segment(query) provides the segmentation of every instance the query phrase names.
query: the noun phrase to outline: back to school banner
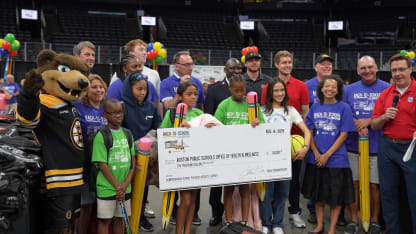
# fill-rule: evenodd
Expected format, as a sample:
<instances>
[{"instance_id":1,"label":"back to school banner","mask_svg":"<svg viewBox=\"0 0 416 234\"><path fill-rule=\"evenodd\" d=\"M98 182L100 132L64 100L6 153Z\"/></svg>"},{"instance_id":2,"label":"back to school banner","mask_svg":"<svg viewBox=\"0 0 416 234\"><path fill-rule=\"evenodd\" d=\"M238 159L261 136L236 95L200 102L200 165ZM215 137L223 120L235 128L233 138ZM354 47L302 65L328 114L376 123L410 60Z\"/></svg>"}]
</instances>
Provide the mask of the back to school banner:
<instances>
[{"instance_id":1,"label":"back to school banner","mask_svg":"<svg viewBox=\"0 0 416 234\"><path fill-rule=\"evenodd\" d=\"M254 129L249 125L241 125L219 126L208 128L202 127L186 128L157 129L158 139L159 171L160 191L167 191L240 184L260 182L265 181L286 180L291 178L290 134L289 124L261 124Z\"/></svg>"}]
</instances>

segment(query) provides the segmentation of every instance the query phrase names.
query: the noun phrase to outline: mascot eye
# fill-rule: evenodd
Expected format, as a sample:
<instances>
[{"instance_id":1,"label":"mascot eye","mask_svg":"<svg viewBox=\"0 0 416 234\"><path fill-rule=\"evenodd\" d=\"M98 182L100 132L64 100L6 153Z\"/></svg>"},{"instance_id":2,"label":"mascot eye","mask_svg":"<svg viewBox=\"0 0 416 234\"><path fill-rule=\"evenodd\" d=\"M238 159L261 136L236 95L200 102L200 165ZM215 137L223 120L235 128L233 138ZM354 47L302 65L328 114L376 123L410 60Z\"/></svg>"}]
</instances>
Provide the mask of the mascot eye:
<instances>
[{"instance_id":1,"label":"mascot eye","mask_svg":"<svg viewBox=\"0 0 416 234\"><path fill-rule=\"evenodd\" d=\"M64 65L59 65L58 68L59 71L62 72L69 72L70 70L70 68L68 66Z\"/></svg>"}]
</instances>

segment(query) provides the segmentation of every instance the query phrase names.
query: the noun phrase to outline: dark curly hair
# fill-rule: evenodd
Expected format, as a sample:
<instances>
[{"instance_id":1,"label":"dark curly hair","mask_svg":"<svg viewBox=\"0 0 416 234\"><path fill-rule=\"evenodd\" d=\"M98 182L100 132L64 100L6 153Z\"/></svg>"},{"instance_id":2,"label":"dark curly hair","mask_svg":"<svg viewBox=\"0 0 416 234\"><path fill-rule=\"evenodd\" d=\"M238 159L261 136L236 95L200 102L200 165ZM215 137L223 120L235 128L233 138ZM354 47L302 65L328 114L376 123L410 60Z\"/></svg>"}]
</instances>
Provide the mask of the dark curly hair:
<instances>
[{"instance_id":1,"label":"dark curly hair","mask_svg":"<svg viewBox=\"0 0 416 234\"><path fill-rule=\"evenodd\" d=\"M343 99L343 83L339 75L332 74L324 79L318 86L316 92L321 104L324 102L324 96L322 92L322 89L326 81L330 79L335 80L337 83L337 94L334 98L338 101L342 101Z\"/></svg>"},{"instance_id":2,"label":"dark curly hair","mask_svg":"<svg viewBox=\"0 0 416 234\"><path fill-rule=\"evenodd\" d=\"M284 113L287 114L288 112L288 105L289 97L287 91L286 85L285 85L284 81L283 81L277 77L270 81L269 83L266 92L265 112L266 115L269 115L273 113L273 100L274 102L273 95L273 89L275 85L275 84L280 83L283 85L285 93L285 96L281 104L281 105L284 109Z\"/></svg>"}]
</instances>

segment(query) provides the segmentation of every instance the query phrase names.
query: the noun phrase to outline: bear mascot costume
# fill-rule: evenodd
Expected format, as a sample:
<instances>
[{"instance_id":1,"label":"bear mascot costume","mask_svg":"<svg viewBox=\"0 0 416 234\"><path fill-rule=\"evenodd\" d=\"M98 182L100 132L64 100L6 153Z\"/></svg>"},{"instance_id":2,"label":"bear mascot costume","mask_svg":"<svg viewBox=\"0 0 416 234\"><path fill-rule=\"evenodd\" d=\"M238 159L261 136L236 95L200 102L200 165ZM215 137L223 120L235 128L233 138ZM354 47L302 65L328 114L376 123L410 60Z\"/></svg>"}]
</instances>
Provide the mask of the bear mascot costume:
<instances>
[{"instance_id":1,"label":"bear mascot costume","mask_svg":"<svg viewBox=\"0 0 416 234\"><path fill-rule=\"evenodd\" d=\"M45 193L40 202L43 233L54 233L65 234L73 232L73 221L80 207L80 195L83 185L83 170L85 155L80 122L77 111L72 103L80 100L86 95L89 84L88 78L89 70L87 64L70 55L56 53L51 50L43 50L37 56L37 69L32 70L27 73L23 89L18 98L18 106L16 112L17 119L22 126L33 129L36 138L42 147L42 158L44 165L44 182L42 179L41 191Z\"/></svg>"}]
</instances>

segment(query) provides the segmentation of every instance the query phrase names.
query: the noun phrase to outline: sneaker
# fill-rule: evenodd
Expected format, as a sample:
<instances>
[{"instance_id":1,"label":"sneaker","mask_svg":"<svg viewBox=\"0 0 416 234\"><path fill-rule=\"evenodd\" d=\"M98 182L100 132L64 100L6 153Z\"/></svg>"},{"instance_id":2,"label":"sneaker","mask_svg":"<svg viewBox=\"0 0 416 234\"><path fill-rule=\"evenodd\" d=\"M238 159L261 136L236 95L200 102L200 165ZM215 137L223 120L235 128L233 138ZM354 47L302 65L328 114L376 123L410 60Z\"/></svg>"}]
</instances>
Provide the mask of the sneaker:
<instances>
[{"instance_id":1,"label":"sneaker","mask_svg":"<svg viewBox=\"0 0 416 234\"><path fill-rule=\"evenodd\" d=\"M148 218L155 218L155 212L152 210L150 208L147 202L145 205L144 215Z\"/></svg>"},{"instance_id":2,"label":"sneaker","mask_svg":"<svg viewBox=\"0 0 416 234\"><path fill-rule=\"evenodd\" d=\"M282 228L280 227L276 227L274 228L273 229L273 234L284 234L284 232Z\"/></svg>"},{"instance_id":3,"label":"sneaker","mask_svg":"<svg viewBox=\"0 0 416 234\"><path fill-rule=\"evenodd\" d=\"M358 224L354 222L350 222L352 223L347 224L344 229L344 233L347 234L356 234L358 230Z\"/></svg>"},{"instance_id":4,"label":"sneaker","mask_svg":"<svg viewBox=\"0 0 416 234\"><path fill-rule=\"evenodd\" d=\"M262 233L264 234L268 234L269 230L267 227L263 227Z\"/></svg>"},{"instance_id":5,"label":"sneaker","mask_svg":"<svg viewBox=\"0 0 416 234\"><path fill-rule=\"evenodd\" d=\"M290 223L296 227L297 228L305 228L306 226L305 222L301 218L299 213L295 213L297 214L290 214L289 220L289 224Z\"/></svg>"},{"instance_id":6,"label":"sneaker","mask_svg":"<svg viewBox=\"0 0 416 234\"><path fill-rule=\"evenodd\" d=\"M201 225L201 220L197 214L195 214L192 220L192 224L195 225Z\"/></svg>"},{"instance_id":7,"label":"sneaker","mask_svg":"<svg viewBox=\"0 0 416 234\"><path fill-rule=\"evenodd\" d=\"M176 216L173 216L173 214L170 218L169 223L175 225L176 225Z\"/></svg>"},{"instance_id":8,"label":"sneaker","mask_svg":"<svg viewBox=\"0 0 416 234\"><path fill-rule=\"evenodd\" d=\"M342 217L341 214L338 218L336 225L337 226L344 227L346 224L347 223L343 215Z\"/></svg>"},{"instance_id":9,"label":"sneaker","mask_svg":"<svg viewBox=\"0 0 416 234\"><path fill-rule=\"evenodd\" d=\"M382 229L382 228L379 224L375 222L371 222L370 225L369 233L372 234L380 234Z\"/></svg>"},{"instance_id":10,"label":"sneaker","mask_svg":"<svg viewBox=\"0 0 416 234\"><path fill-rule=\"evenodd\" d=\"M312 224L317 224L316 213L310 213L308 218L307 221Z\"/></svg>"},{"instance_id":11,"label":"sneaker","mask_svg":"<svg viewBox=\"0 0 416 234\"><path fill-rule=\"evenodd\" d=\"M140 230L147 232L153 232L153 226L148 220L146 217L144 217L140 220L140 224L139 226Z\"/></svg>"}]
</instances>

